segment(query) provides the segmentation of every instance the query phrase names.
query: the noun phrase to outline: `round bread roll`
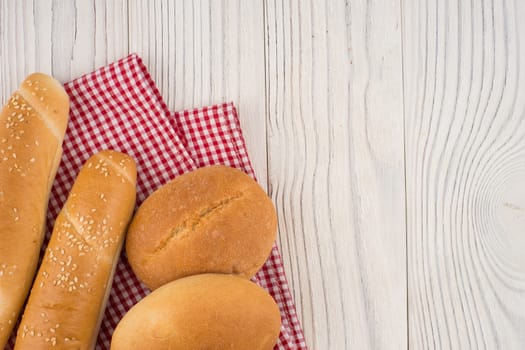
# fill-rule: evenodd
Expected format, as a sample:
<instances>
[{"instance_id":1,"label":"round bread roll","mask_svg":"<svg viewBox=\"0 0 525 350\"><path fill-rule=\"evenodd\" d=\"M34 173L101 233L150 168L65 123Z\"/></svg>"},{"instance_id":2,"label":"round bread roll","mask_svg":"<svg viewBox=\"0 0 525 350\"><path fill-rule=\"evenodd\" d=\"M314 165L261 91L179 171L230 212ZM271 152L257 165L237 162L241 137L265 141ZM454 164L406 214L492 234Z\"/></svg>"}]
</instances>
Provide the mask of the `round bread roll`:
<instances>
[{"instance_id":1,"label":"round bread roll","mask_svg":"<svg viewBox=\"0 0 525 350\"><path fill-rule=\"evenodd\" d=\"M113 333L111 344L111 350L150 349L159 350L163 349L180 350L198 349L261 350L272 350L279 335L281 320L278 306L269 294L263 289L250 281L232 275L214 274L202 274L188 277L173 281L159 288L140 301L122 319Z\"/></svg>"},{"instance_id":2,"label":"round bread roll","mask_svg":"<svg viewBox=\"0 0 525 350\"><path fill-rule=\"evenodd\" d=\"M127 234L126 249L130 265L140 280L152 289L179 278L202 273L222 273L233 274L250 279L266 261L276 237L277 223L275 208L271 200L257 183L243 172L226 166L210 166L179 176L160 188L143 202L133 219Z\"/></svg>"}]
</instances>

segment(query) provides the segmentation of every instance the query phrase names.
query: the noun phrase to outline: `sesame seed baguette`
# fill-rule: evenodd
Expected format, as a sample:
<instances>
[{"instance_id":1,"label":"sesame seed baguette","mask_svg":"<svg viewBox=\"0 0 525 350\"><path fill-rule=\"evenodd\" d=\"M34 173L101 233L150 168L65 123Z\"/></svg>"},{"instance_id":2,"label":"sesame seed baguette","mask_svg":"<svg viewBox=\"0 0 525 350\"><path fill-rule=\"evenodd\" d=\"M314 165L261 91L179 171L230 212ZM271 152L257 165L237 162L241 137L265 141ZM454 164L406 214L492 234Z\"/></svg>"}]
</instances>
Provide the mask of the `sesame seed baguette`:
<instances>
[{"instance_id":1,"label":"sesame seed baguette","mask_svg":"<svg viewBox=\"0 0 525 350\"><path fill-rule=\"evenodd\" d=\"M69 98L60 83L51 77L40 73L34 73L25 79L18 90L12 95L0 114L0 348L4 348L15 324L25 301L33 280L45 231L45 220L50 191L62 154L62 144L67 124L69 112Z\"/></svg>"},{"instance_id":2,"label":"sesame seed baguette","mask_svg":"<svg viewBox=\"0 0 525 350\"><path fill-rule=\"evenodd\" d=\"M77 177L68 198L57 219L41 265L37 273L17 334L15 349L93 349L96 343L98 333L111 287L114 273L121 251L126 229L133 212L136 196L136 164L130 156L114 151L102 151L92 156L84 165Z\"/></svg>"}]
</instances>

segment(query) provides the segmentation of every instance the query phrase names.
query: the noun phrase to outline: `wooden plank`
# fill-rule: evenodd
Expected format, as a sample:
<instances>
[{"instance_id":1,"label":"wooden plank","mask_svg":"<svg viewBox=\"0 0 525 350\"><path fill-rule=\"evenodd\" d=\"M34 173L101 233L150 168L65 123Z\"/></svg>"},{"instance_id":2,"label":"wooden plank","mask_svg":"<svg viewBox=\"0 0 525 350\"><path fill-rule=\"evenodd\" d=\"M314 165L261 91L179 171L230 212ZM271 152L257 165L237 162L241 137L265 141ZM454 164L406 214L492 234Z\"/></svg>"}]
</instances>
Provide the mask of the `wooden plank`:
<instances>
[{"instance_id":1,"label":"wooden plank","mask_svg":"<svg viewBox=\"0 0 525 350\"><path fill-rule=\"evenodd\" d=\"M34 45L37 33L35 33L35 19L33 15L36 10L32 3L26 2L16 2L4 0L0 2L0 63L0 101L3 105L12 93L19 85L26 75L26 71L34 71L37 67ZM41 3L39 7L45 7L46 3ZM43 35L47 35L44 31Z\"/></svg>"},{"instance_id":2,"label":"wooden plank","mask_svg":"<svg viewBox=\"0 0 525 350\"><path fill-rule=\"evenodd\" d=\"M403 1L404 84L406 128L407 203L409 302L409 346L415 349L525 349L525 155L525 51L525 3L517 1L458 1L422 1Z\"/></svg>"},{"instance_id":3,"label":"wooden plank","mask_svg":"<svg viewBox=\"0 0 525 350\"><path fill-rule=\"evenodd\" d=\"M240 0L219 2L210 0L190 1L143 1L131 1L129 5L130 19L130 50L139 54L143 58L168 105L171 110L178 110L230 101L234 101L238 110L249 153L260 182L265 186L267 182L266 144L265 86L263 3L259 1L248 2Z\"/></svg>"},{"instance_id":4,"label":"wooden plank","mask_svg":"<svg viewBox=\"0 0 525 350\"><path fill-rule=\"evenodd\" d=\"M281 1L267 0L265 10L266 20L267 93L270 190L279 210L280 243L283 248L286 268L309 345L314 349L406 349L405 215L400 7L397 2L335 1Z\"/></svg>"},{"instance_id":5,"label":"wooden plank","mask_svg":"<svg viewBox=\"0 0 525 350\"><path fill-rule=\"evenodd\" d=\"M0 34L1 47L0 54L0 103L4 104L6 100L19 85L25 76L35 71L40 71L54 76L62 82L70 80L127 54L127 0L107 2L98 0L84 1L13 1L3 0L0 4L1 27Z\"/></svg>"}]
</instances>

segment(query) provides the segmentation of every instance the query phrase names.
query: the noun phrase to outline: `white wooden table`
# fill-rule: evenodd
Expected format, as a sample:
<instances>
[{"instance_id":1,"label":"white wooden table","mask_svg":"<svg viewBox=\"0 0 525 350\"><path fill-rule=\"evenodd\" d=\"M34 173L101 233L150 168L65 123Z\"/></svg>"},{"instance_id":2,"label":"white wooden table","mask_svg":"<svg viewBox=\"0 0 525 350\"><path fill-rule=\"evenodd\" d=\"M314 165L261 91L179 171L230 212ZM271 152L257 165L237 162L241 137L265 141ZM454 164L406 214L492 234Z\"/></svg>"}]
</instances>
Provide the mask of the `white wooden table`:
<instances>
[{"instance_id":1,"label":"white wooden table","mask_svg":"<svg viewBox=\"0 0 525 350\"><path fill-rule=\"evenodd\" d=\"M0 0L0 95L2 104L27 74L35 70L48 72L64 82L135 51L142 55L170 108L176 110L231 100L237 104L250 153L259 178L277 205L280 225L278 241L307 340L312 349L525 349L525 20L525 2L518 0L473 0L329 1L305 0L229 1L41 0L28 1Z\"/></svg>"}]
</instances>

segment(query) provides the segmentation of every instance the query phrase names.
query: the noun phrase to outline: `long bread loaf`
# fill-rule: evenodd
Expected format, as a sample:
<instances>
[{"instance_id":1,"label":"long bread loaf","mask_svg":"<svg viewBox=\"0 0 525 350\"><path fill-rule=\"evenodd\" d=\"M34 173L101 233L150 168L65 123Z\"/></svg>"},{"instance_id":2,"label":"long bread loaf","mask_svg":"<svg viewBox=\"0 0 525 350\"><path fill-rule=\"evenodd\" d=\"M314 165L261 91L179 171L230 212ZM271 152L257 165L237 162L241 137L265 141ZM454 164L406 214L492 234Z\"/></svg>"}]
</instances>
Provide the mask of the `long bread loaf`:
<instances>
[{"instance_id":1,"label":"long bread loaf","mask_svg":"<svg viewBox=\"0 0 525 350\"><path fill-rule=\"evenodd\" d=\"M45 231L45 220L50 190L62 155L62 144L67 124L69 112L69 98L60 83L51 77L40 73L35 73L26 78L19 89L11 97L0 114L0 348L4 348L28 293L34 276Z\"/></svg>"},{"instance_id":2,"label":"long bread loaf","mask_svg":"<svg viewBox=\"0 0 525 350\"><path fill-rule=\"evenodd\" d=\"M123 243L126 229L135 205L136 189L136 167L134 162L129 156L113 151L103 151L91 157L82 168L72 188L69 196L57 219L41 265L37 273L17 334L15 349L93 349L97 340L97 336L111 287L113 276Z\"/></svg>"}]
</instances>

